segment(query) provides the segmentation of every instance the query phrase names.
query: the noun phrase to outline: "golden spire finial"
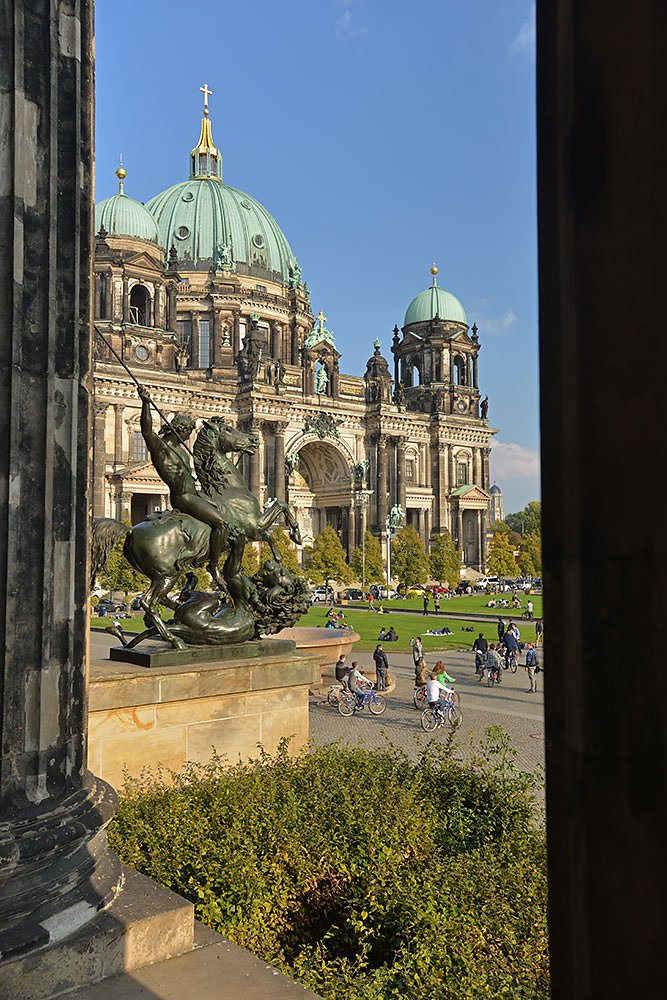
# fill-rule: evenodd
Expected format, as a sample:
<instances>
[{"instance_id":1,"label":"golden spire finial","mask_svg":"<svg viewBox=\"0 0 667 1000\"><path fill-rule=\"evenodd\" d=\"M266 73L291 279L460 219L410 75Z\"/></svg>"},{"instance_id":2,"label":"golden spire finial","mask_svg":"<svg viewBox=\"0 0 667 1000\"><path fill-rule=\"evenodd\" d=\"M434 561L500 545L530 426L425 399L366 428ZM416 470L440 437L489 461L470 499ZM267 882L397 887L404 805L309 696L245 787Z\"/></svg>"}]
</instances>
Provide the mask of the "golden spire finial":
<instances>
[{"instance_id":1,"label":"golden spire finial","mask_svg":"<svg viewBox=\"0 0 667 1000\"><path fill-rule=\"evenodd\" d=\"M324 324L327 320L327 317L324 315L322 310L321 310L316 318L319 323L319 329L320 331L324 330Z\"/></svg>"},{"instance_id":2,"label":"golden spire finial","mask_svg":"<svg viewBox=\"0 0 667 1000\"><path fill-rule=\"evenodd\" d=\"M436 277L439 270L436 264L434 259L432 267L430 271L433 277L433 286L435 287L437 284Z\"/></svg>"},{"instance_id":3,"label":"golden spire finial","mask_svg":"<svg viewBox=\"0 0 667 1000\"><path fill-rule=\"evenodd\" d=\"M115 173L119 181L119 193L123 195L123 182L127 174L127 173L123 166L122 157L122 152L120 155L120 163Z\"/></svg>"},{"instance_id":4,"label":"golden spire finial","mask_svg":"<svg viewBox=\"0 0 667 1000\"><path fill-rule=\"evenodd\" d=\"M203 113L205 117L209 115L208 104L208 97L213 96L213 92L209 90L206 82L203 87L200 87L200 91L204 94L204 108Z\"/></svg>"}]
</instances>

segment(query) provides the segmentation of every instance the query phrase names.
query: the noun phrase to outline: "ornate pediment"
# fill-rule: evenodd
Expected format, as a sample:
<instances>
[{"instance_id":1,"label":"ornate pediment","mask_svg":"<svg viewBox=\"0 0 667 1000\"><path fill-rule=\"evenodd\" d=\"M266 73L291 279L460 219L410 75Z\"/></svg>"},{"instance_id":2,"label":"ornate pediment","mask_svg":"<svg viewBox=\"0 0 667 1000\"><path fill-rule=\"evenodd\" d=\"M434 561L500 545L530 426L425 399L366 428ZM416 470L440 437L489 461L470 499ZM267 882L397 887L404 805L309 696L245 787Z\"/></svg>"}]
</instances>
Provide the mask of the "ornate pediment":
<instances>
[{"instance_id":1,"label":"ornate pediment","mask_svg":"<svg viewBox=\"0 0 667 1000\"><path fill-rule=\"evenodd\" d=\"M468 505L477 506L485 505L490 503L491 496L487 491L476 485L464 485L452 491L450 497L458 499L460 505L464 506Z\"/></svg>"},{"instance_id":2,"label":"ornate pediment","mask_svg":"<svg viewBox=\"0 0 667 1000\"><path fill-rule=\"evenodd\" d=\"M142 250L142 251L127 258L126 263L130 264L134 267L146 268L152 270L157 270L162 271L164 266L163 261L155 258L147 252Z\"/></svg>"}]
</instances>

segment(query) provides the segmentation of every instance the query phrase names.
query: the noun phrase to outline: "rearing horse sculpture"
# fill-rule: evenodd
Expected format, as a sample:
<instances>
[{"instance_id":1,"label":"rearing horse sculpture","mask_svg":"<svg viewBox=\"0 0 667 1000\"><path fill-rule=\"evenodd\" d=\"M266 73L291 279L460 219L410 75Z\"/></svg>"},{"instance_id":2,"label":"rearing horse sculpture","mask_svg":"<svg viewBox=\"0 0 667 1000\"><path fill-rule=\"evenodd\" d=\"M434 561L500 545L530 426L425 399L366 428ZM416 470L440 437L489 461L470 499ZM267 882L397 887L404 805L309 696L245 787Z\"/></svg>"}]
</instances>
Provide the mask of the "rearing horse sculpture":
<instances>
[{"instance_id":1,"label":"rearing horse sculpture","mask_svg":"<svg viewBox=\"0 0 667 1000\"><path fill-rule=\"evenodd\" d=\"M227 455L233 452L251 453L259 446L257 439L226 424L222 418L215 417L205 421L198 435L194 449L195 467L202 489L201 497L220 512L222 539L221 551L228 551L222 574L230 594L238 593L241 564L245 543L265 540L271 548L275 559L280 563L280 556L269 530L282 516L288 524L290 538L297 544L302 543L297 520L286 503L275 500L264 512L249 490L240 472ZM154 627L165 640L181 645L169 632L158 611L161 604L173 609L178 605L168 597L182 571L193 566L203 566L208 562L212 527L196 517L174 510L155 513L131 528L114 519L102 518L95 521L93 527L93 573L104 562L111 544L125 532L124 554L132 566L150 579L151 584L142 601L147 625Z\"/></svg>"}]
</instances>

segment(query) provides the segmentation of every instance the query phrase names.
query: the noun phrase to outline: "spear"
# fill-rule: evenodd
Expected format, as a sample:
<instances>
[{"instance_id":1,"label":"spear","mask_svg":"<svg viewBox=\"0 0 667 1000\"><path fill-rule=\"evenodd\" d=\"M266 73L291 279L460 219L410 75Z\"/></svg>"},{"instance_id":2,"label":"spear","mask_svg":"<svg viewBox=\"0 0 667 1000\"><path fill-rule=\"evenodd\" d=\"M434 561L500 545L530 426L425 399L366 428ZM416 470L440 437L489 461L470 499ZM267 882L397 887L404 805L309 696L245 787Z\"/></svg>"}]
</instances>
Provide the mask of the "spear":
<instances>
[{"instance_id":1,"label":"spear","mask_svg":"<svg viewBox=\"0 0 667 1000\"><path fill-rule=\"evenodd\" d=\"M95 331L102 340L113 355L129 375L139 389L147 394L150 403L157 412L165 424L170 427L171 431L175 434L179 441L194 460L194 456L187 443L181 437L178 432L152 399L143 385L141 385L133 373L106 338L97 327L94 327Z\"/></svg>"}]
</instances>

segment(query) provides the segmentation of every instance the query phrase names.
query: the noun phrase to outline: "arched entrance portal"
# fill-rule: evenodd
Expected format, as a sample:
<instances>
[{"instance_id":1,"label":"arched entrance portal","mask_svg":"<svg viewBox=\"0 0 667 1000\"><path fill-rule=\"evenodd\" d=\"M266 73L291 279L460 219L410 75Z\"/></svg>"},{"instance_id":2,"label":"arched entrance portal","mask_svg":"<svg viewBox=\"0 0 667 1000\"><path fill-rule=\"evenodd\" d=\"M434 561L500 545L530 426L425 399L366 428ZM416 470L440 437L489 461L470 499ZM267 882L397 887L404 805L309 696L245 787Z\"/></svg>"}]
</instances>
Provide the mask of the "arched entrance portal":
<instances>
[{"instance_id":1,"label":"arched entrance portal","mask_svg":"<svg viewBox=\"0 0 667 1000\"><path fill-rule=\"evenodd\" d=\"M303 444L298 451L298 463L288 479L288 500L297 517L301 530L304 546L311 545L329 524L336 532L348 555L356 545L356 528L352 494L353 480L348 459L335 445L325 441L316 440Z\"/></svg>"}]
</instances>

